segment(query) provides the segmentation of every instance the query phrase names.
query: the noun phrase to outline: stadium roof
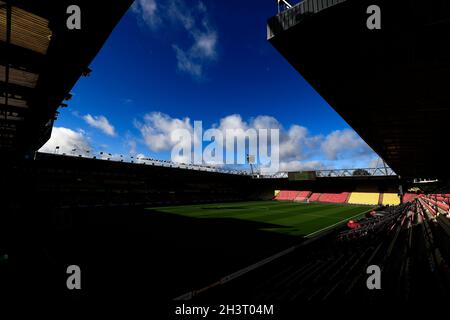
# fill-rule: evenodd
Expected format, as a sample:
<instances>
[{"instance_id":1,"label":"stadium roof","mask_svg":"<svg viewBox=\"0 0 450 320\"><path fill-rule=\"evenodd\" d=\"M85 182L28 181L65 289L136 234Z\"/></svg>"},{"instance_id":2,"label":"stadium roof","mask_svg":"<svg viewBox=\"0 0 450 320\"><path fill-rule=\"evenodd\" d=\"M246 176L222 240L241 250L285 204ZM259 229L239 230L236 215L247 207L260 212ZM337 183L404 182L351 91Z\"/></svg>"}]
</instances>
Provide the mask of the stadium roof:
<instances>
[{"instance_id":1,"label":"stadium roof","mask_svg":"<svg viewBox=\"0 0 450 320\"><path fill-rule=\"evenodd\" d=\"M116 0L112 5L107 5L103 2L88 0L16 0L12 1L0 0L0 157L24 155L39 149L50 137L53 123L64 100L70 98L70 91L80 77L89 73L89 65L99 51L114 28L131 4L133 0ZM68 16L67 9L70 5L78 5L81 10L81 30L68 30L66 23Z\"/></svg>"},{"instance_id":2,"label":"stadium roof","mask_svg":"<svg viewBox=\"0 0 450 320\"><path fill-rule=\"evenodd\" d=\"M305 0L298 5L270 19L268 25L268 39L274 46L319 93L389 165L401 177L450 177L450 167L445 155L450 139L448 125L450 118L450 42L446 40L450 34L450 5L448 1L435 0L407 3L394 1L316 0ZM369 16L366 12L369 5L378 5L382 8L382 30L369 30L365 22Z\"/></svg>"}]
</instances>

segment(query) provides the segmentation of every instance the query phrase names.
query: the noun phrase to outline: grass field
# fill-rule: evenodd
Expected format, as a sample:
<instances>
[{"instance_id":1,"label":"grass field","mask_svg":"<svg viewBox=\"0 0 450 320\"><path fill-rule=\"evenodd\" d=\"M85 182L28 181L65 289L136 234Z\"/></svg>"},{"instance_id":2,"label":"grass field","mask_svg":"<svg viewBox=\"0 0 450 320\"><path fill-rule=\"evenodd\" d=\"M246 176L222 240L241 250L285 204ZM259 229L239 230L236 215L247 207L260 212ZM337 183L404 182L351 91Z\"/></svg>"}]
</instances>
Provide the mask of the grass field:
<instances>
[{"instance_id":1,"label":"grass field","mask_svg":"<svg viewBox=\"0 0 450 320\"><path fill-rule=\"evenodd\" d=\"M292 236L311 236L321 231L336 225L351 218L357 218L372 208L365 206L355 206L315 203L306 204L306 203L285 202L267 201L259 201L257 202L248 202L217 204L195 205L168 207L162 207L150 209L162 213L176 215L197 219L236 219L236 224L240 221L255 222L260 223L260 230L275 232Z\"/></svg>"},{"instance_id":2,"label":"grass field","mask_svg":"<svg viewBox=\"0 0 450 320\"><path fill-rule=\"evenodd\" d=\"M54 273L59 275L52 284L58 286L66 281L66 274L59 272L75 261L85 270L88 285L84 287L83 293L106 295L113 297L145 291L156 296L155 299L172 299L190 290L205 287L223 277L269 257L304 241L306 236L335 224L344 223L351 217L358 217L371 207L321 204L306 204L287 202L264 201L262 202L251 202L163 207L145 209L139 208L93 208L73 211L73 215L79 219L70 229L55 230L47 233L42 245L54 257L65 257L51 262L50 266L44 262L49 261L46 254L42 264L47 266L41 271L51 277ZM41 285L48 285L46 281Z\"/></svg>"}]
</instances>

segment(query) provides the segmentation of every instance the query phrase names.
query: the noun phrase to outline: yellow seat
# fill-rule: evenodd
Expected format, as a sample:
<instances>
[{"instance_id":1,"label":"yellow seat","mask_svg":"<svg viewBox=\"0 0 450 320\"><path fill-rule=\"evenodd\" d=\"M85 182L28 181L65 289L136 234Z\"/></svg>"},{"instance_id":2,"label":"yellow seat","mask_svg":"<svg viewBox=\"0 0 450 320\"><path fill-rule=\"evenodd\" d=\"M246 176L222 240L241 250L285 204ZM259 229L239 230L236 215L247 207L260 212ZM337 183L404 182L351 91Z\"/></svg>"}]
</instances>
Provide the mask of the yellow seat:
<instances>
[{"instance_id":1,"label":"yellow seat","mask_svg":"<svg viewBox=\"0 0 450 320\"><path fill-rule=\"evenodd\" d=\"M400 198L397 194L393 193L384 193L383 195L383 199L382 204L385 205L399 205L400 203Z\"/></svg>"},{"instance_id":2,"label":"yellow seat","mask_svg":"<svg viewBox=\"0 0 450 320\"><path fill-rule=\"evenodd\" d=\"M373 205L378 205L379 199L379 193L365 193L353 192L350 196L350 197L348 201L349 204L354 204Z\"/></svg>"}]
</instances>

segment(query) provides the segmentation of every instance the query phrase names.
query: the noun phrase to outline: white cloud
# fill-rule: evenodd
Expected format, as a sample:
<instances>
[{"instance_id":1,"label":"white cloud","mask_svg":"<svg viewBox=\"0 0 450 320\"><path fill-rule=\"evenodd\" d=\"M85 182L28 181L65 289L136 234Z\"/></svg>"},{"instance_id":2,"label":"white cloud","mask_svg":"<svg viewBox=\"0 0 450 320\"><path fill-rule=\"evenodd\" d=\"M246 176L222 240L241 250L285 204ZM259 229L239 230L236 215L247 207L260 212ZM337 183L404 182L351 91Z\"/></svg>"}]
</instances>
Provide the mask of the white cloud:
<instances>
[{"instance_id":1,"label":"white cloud","mask_svg":"<svg viewBox=\"0 0 450 320\"><path fill-rule=\"evenodd\" d=\"M241 116L237 114L233 114L228 116L221 119L220 120L220 124L219 129L223 131L224 132L227 130L234 130L238 129L247 130L249 127L247 123L243 121Z\"/></svg>"},{"instance_id":2,"label":"white cloud","mask_svg":"<svg viewBox=\"0 0 450 320\"><path fill-rule=\"evenodd\" d=\"M134 155L137 154L137 141L135 139L131 138L127 138L125 142L126 145L129 149L129 153L130 155Z\"/></svg>"},{"instance_id":3,"label":"white cloud","mask_svg":"<svg viewBox=\"0 0 450 320\"><path fill-rule=\"evenodd\" d=\"M116 136L116 134L114 126L113 127L105 116L92 116L89 114L86 115L82 118L92 127L96 128L100 130L107 135L112 136Z\"/></svg>"},{"instance_id":4,"label":"white cloud","mask_svg":"<svg viewBox=\"0 0 450 320\"><path fill-rule=\"evenodd\" d=\"M76 131L67 128L61 127L54 127L52 133L51 137L47 143L39 150L41 152L54 153L57 147L59 147L59 154L65 153L67 154L71 154L73 149L76 149L76 154L88 155L87 151L91 151L92 149L91 145L87 136L82 130Z\"/></svg>"},{"instance_id":5,"label":"white cloud","mask_svg":"<svg viewBox=\"0 0 450 320\"><path fill-rule=\"evenodd\" d=\"M329 160L337 160L349 156L349 152L353 156L363 156L373 154L373 152L367 145L354 131L349 129L343 130L337 130L329 134L322 143L321 148L323 152Z\"/></svg>"},{"instance_id":6,"label":"white cloud","mask_svg":"<svg viewBox=\"0 0 450 320\"><path fill-rule=\"evenodd\" d=\"M252 126L256 129L265 129L269 128L274 129L281 129L282 127L278 120L276 118L269 116L264 115L260 115L253 119L252 120Z\"/></svg>"},{"instance_id":7,"label":"white cloud","mask_svg":"<svg viewBox=\"0 0 450 320\"><path fill-rule=\"evenodd\" d=\"M177 46L173 44L173 48L176 54L177 64L178 71L179 70L185 72L197 78L201 77L203 74L203 67L201 63L195 61L190 55L190 54L184 51Z\"/></svg>"},{"instance_id":8,"label":"white cloud","mask_svg":"<svg viewBox=\"0 0 450 320\"><path fill-rule=\"evenodd\" d=\"M153 29L160 25L162 21L160 17L159 18L159 13L158 6L155 0L136 0L132 6L132 11L139 17L140 21L145 23L148 26Z\"/></svg>"},{"instance_id":9,"label":"white cloud","mask_svg":"<svg viewBox=\"0 0 450 320\"><path fill-rule=\"evenodd\" d=\"M123 146L128 150L128 154L131 156L135 156L139 153L138 148L138 143L137 139L130 131L126 132L123 141Z\"/></svg>"},{"instance_id":10,"label":"white cloud","mask_svg":"<svg viewBox=\"0 0 450 320\"><path fill-rule=\"evenodd\" d=\"M280 140L280 159L292 159L299 160L303 158L304 143L308 138L308 130L304 127L297 125L292 125L287 132L284 132Z\"/></svg>"},{"instance_id":11,"label":"white cloud","mask_svg":"<svg viewBox=\"0 0 450 320\"><path fill-rule=\"evenodd\" d=\"M324 164L320 161L300 161L295 160L291 161L281 161L280 164L280 171L308 171L315 170L324 169Z\"/></svg>"},{"instance_id":12,"label":"white cloud","mask_svg":"<svg viewBox=\"0 0 450 320\"><path fill-rule=\"evenodd\" d=\"M172 1L168 10L169 16L174 24L181 24L192 42L190 46L182 48L180 45L174 44L173 48L175 52L177 60L177 66L180 71L185 72L197 78L202 77L204 72L204 66L210 62L214 61L217 57L218 33L211 25L207 8L204 3L200 1L197 6L187 6L183 1L179 0L177 1Z\"/></svg>"},{"instance_id":13,"label":"white cloud","mask_svg":"<svg viewBox=\"0 0 450 320\"><path fill-rule=\"evenodd\" d=\"M217 33L214 31L208 31L206 32L196 32L192 34L195 41L191 49L192 50L191 54L193 58L200 58L215 59L217 55Z\"/></svg>"},{"instance_id":14,"label":"white cloud","mask_svg":"<svg viewBox=\"0 0 450 320\"><path fill-rule=\"evenodd\" d=\"M221 119L220 129L224 130L228 128L237 129L243 129L244 131L248 129L278 129L280 132L280 138L279 145L280 159L286 161L301 160L307 157L307 149L315 148L321 136L311 136L307 128L299 125L292 125L287 131L276 118L270 116L262 115L256 117L250 120L248 124L242 120L241 115L232 115Z\"/></svg>"},{"instance_id":15,"label":"white cloud","mask_svg":"<svg viewBox=\"0 0 450 320\"><path fill-rule=\"evenodd\" d=\"M334 131L327 136L319 135L312 135L307 128L294 124L286 130L277 119L271 116L261 115L246 121L238 113L221 118L217 123L212 125L212 128L220 130L225 138L227 129L239 130L237 134L245 136L247 129L280 129L280 170L285 171L309 170L345 166L360 163L365 165L376 156L370 148L357 136L355 132L349 129ZM171 139L171 133L178 129L185 129L192 135L194 131L193 124L189 118L179 119L170 117L169 115L157 112L146 114L142 122L136 121L136 126L140 131L147 147L154 152L170 151L178 142ZM185 163L191 161L181 154L175 161ZM226 152L235 152L233 145L231 149ZM208 128L203 128L204 133Z\"/></svg>"},{"instance_id":16,"label":"white cloud","mask_svg":"<svg viewBox=\"0 0 450 320\"><path fill-rule=\"evenodd\" d=\"M188 74L197 79L204 76L206 66L217 59L218 36L218 32L212 25L209 13L205 4L201 0L195 4L181 0L172 0L156 3L156 0L137 0L132 7L133 12L137 15L140 22L144 22L151 30L159 32L159 27L164 26L165 31L170 30L177 33L175 37L177 41L171 44L174 51L177 63L177 69L182 72ZM182 28L182 32L178 31Z\"/></svg>"},{"instance_id":17,"label":"white cloud","mask_svg":"<svg viewBox=\"0 0 450 320\"><path fill-rule=\"evenodd\" d=\"M172 132L178 129L185 129L192 133L194 131L189 118L180 119L172 118L164 113L156 112L152 112L144 116L143 122L136 121L135 125L140 131L146 145L150 150L155 152L168 151L172 149L176 145L176 141L173 141L171 137Z\"/></svg>"}]
</instances>

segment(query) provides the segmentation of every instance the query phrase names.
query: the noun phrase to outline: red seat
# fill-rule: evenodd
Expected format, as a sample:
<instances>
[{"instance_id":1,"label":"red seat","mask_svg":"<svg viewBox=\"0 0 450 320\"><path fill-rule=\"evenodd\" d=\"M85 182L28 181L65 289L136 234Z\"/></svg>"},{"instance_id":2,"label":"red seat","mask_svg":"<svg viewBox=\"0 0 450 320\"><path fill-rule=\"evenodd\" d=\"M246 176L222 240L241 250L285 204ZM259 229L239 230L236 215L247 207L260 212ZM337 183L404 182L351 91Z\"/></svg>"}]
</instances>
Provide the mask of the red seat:
<instances>
[{"instance_id":1,"label":"red seat","mask_svg":"<svg viewBox=\"0 0 450 320\"><path fill-rule=\"evenodd\" d=\"M293 201L296 197L299 192L300 191L289 191L283 190L278 193L278 194L275 198L276 200L287 201Z\"/></svg>"},{"instance_id":2,"label":"red seat","mask_svg":"<svg viewBox=\"0 0 450 320\"><path fill-rule=\"evenodd\" d=\"M405 195L404 193L403 199L403 203L405 203L409 202L413 200L417 197L419 196L416 194L410 193L406 193Z\"/></svg>"},{"instance_id":3,"label":"red seat","mask_svg":"<svg viewBox=\"0 0 450 320\"><path fill-rule=\"evenodd\" d=\"M425 198L429 205L436 206L443 210L447 212L449 210L449 206L447 204L437 201L433 200L436 198Z\"/></svg>"},{"instance_id":4,"label":"red seat","mask_svg":"<svg viewBox=\"0 0 450 320\"><path fill-rule=\"evenodd\" d=\"M300 191L297 195L295 199L295 201L304 201L311 195L311 191Z\"/></svg>"},{"instance_id":5,"label":"red seat","mask_svg":"<svg viewBox=\"0 0 450 320\"><path fill-rule=\"evenodd\" d=\"M320 202L339 203L346 203L348 198L349 193L348 192L345 192L341 193L327 193L323 194L320 198Z\"/></svg>"},{"instance_id":6,"label":"red seat","mask_svg":"<svg viewBox=\"0 0 450 320\"><path fill-rule=\"evenodd\" d=\"M321 193L314 193L310 196L309 200L313 202L315 201L319 201L318 200L321 195Z\"/></svg>"}]
</instances>

